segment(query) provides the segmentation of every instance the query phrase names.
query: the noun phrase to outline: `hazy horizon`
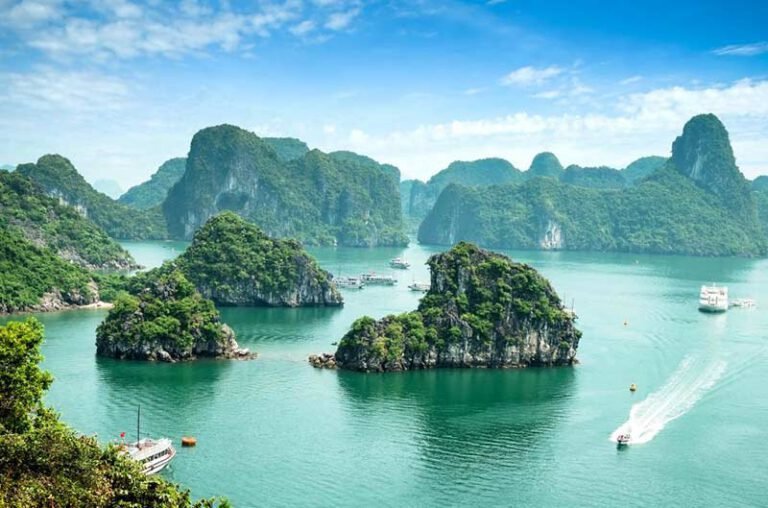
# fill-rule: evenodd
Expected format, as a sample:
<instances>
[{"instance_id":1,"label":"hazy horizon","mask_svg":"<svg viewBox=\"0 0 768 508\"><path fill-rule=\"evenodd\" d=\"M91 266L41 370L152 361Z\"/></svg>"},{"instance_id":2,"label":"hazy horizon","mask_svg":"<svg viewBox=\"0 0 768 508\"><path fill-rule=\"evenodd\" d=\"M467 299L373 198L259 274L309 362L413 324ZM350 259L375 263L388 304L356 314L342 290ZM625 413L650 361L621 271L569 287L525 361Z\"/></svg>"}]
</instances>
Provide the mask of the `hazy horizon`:
<instances>
[{"instance_id":1,"label":"hazy horizon","mask_svg":"<svg viewBox=\"0 0 768 508\"><path fill-rule=\"evenodd\" d=\"M228 122L264 136L294 136L323 151L351 150L397 166L405 178L426 179L455 160L501 157L526 170L536 152L551 151L566 165L623 167L643 155L669 155L671 144L691 115L713 112L728 128L739 167L749 179L768 172L768 46L760 21L768 12L768 6L736 1L725 6L709 2L648 2L641 6L555 1L542 5L535 2L493 0L486 2L365 2L354 0L287 1L254 5L247 2L65 2L58 0L0 1L0 121L5 135L0 142L0 164L28 163L49 152L68 157L89 181L114 178L124 189L148 179L164 160L186 155L192 135L201 128Z\"/></svg>"}]
</instances>

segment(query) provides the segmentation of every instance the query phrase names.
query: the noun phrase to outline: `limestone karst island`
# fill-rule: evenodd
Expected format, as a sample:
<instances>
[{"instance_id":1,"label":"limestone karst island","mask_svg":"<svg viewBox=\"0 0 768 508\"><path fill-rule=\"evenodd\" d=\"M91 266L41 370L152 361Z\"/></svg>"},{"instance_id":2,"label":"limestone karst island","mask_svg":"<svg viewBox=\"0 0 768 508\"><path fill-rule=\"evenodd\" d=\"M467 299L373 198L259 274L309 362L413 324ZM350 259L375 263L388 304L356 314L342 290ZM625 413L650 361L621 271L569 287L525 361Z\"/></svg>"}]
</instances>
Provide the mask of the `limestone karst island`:
<instances>
[{"instance_id":1,"label":"limestone karst island","mask_svg":"<svg viewBox=\"0 0 768 508\"><path fill-rule=\"evenodd\" d=\"M743 0L641 2L369 0L118 0L106 2L0 0L0 508L198 508L340 506L639 506L765 506L765 426L768 367L768 4Z\"/></svg>"}]
</instances>

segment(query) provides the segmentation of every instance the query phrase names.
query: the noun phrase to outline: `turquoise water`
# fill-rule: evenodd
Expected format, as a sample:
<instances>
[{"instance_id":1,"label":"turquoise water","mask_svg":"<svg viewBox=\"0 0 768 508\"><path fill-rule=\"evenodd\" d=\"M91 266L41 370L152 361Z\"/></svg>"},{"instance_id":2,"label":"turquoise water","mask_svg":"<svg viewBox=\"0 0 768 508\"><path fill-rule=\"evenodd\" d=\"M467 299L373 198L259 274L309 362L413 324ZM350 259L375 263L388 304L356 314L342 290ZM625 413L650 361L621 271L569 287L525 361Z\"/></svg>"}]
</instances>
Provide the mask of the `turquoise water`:
<instances>
[{"instance_id":1,"label":"turquoise water","mask_svg":"<svg viewBox=\"0 0 768 508\"><path fill-rule=\"evenodd\" d=\"M354 319L365 313L377 317L414 308L420 296L405 289L412 280L427 280L426 257L437 250L415 245L407 249L313 249L324 268L350 274L373 269L389 273L386 260L399 255L414 263L413 270L398 273L399 287L347 291L343 309L222 309L223 319L237 331L239 343L261 353L256 361L203 361L175 365L121 362L95 358L94 330L106 312L97 310L37 315L46 324L45 365L56 378L47 400L78 430L110 441L124 431L134 434L136 406L141 403L145 432L178 439L187 434L198 437L198 448L182 449L165 475L191 489L194 496L225 495L238 506L289 505L466 505L753 506L766 504L768 396L764 382L768 379L768 261L575 253L510 252L513 257L537 267L575 307L584 335L576 368L512 370L450 370L370 375L312 369L306 362L307 354L330 351ZM732 297L754 297L759 308L716 315L699 314L695 307L700 284L712 281L729 285ZM181 252L184 244L126 243L142 265L153 266ZM631 417L634 434L644 442L619 452L609 438ZM627 388L634 381L640 388L634 395Z\"/></svg>"}]
</instances>

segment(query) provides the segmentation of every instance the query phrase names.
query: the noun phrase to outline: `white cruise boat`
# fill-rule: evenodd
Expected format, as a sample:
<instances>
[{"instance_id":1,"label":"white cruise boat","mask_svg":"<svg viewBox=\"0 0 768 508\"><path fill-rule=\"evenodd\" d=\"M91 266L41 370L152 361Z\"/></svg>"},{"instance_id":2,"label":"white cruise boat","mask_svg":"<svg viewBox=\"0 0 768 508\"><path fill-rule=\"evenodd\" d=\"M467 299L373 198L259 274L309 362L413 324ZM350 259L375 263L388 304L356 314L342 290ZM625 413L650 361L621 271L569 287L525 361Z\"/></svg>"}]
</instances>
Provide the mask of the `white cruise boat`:
<instances>
[{"instance_id":1,"label":"white cruise boat","mask_svg":"<svg viewBox=\"0 0 768 508\"><path fill-rule=\"evenodd\" d=\"M382 285L391 286L396 284L397 280L395 277L387 275L382 275L374 273L365 273L360 276L362 280L365 284L376 285Z\"/></svg>"},{"instance_id":2,"label":"white cruise boat","mask_svg":"<svg viewBox=\"0 0 768 508\"><path fill-rule=\"evenodd\" d=\"M407 269L410 267L410 263L405 260L405 259L398 257L395 258L391 260L390 261L390 267L400 269Z\"/></svg>"},{"instance_id":3,"label":"white cruise boat","mask_svg":"<svg viewBox=\"0 0 768 508\"><path fill-rule=\"evenodd\" d=\"M723 286L717 286L713 284L712 286L703 285L701 288L699 300L699 310L703 312L712 312L714 313L727 311L729 307L728 296L728 288Z\"/></svg>"},{"instance_id":4,"label":"white cruise boat","mask_svg":"<svg viewBox=\"0 0 768 508\"><path fill-rule=\"evenodd\" d=\"M139 406L137 417L137 441L129 444L121 444L121 452L141 464L145 474L150 475L157 473L165 467L176 456L176 451L172 445L172 441L167 438L163 438L156 440L149 438L140 439L140 425L141 411Z\"/></svg>"},{"instance_id":5,"label":"white cruise boat","mask_svg":"<svg viewBox=\"0 0 768 508\"><path fill-rule=\"evenodd\" d=\"M142 464L143 470L145 474L150 475L157 473L165 467L175 457L176 452L170 439L162 438L158 440L154 440L149 438L145 438L125 446L125 453L132 459Z\"/></svg>"},{"instance_id":6,"label":"white cruise boat","mask_svg":"<svg viewBox=\"0 0 768 508\"><path fill-rule=\"evenodd\" d=\"M335 277L334 281L337 287L341 288L356 289L363 289L365 285L362 280L358 277L346 276L340 276L336 278Z\"/></svg>"}]
</instances>

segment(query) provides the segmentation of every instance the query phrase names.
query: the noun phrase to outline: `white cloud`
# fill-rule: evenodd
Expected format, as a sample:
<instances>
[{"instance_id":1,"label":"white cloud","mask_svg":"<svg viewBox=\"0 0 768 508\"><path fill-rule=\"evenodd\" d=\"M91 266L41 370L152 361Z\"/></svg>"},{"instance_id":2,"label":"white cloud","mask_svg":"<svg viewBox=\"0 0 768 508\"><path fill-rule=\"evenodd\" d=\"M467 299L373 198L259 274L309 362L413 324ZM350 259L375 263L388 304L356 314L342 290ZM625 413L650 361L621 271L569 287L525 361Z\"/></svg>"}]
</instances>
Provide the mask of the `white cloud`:
<instances>
[{"instance_id":1,"label":"white cloud","mask_svg":"<svg viewBox=\"0 0 768 508\"><path fill-rule=\"evenodd\" d=\"M255 39L268 37L278 31L287 31L301 38L323 27L325 33L315 34L315 42L326 41L331 33L349 28L361 12L357 0L321 0L310 7L300 0L286 0L275 2L254 2L244 9L232 10L226 1L216 4L194 0L184 0L179 3L123 0L72 2L57 0L26 0L3 7L0 2L0 28L12 33L27 45L57 59L86 56L105 61L115 58L133 58L145 55L176 57L189 54L201 54L213 50L229 52L240 50L251 55Z\"/></svg>"},{"instance_id":2,"label":"white cloud","mask_svg":"<svg viewBox=\"0 0 768 508\"><path fill-rule=\"evenodd\" d=\"M315 29L315 22L311 20L305 20L294 26L289 30L295 35L300 36L306 35Z\"/></svg>"},{"instance_id":3,"label":"white cloud","mask_svg":"<svg viewBox=\"0 0 768 508\"><path fill-rule=\"evenodd\" d=\"M636 76L632 76L618 82L622 85L627 85L639 82L643 80L643 77L638 75L634 75Z\"/></svg>"},{"instance_id":4,"label":"white cloud","mask_svg":"<svg viewBox=\"0 0 768 508\"><path fill-rule=\"evenodd\" d=\"M521 168L526 168L534 154L546 150L554 151L564 164L603 165L622 167L640 156L669 153L672 142L688 119L697 114L711 112L717 114L729 129L738 161L749 177L768 169L768 146L763 142L768 135L768 81L742 80L723 87L690 88L674 87L623 96L614 104L612 113L594 113L547 115L519 112L497 117L424 125L408 131L396 131L380 136L358 130L348 140L354 149L365 150L369 155L399 165L406 175L425 178L445 167L452 160L498 156L507 158Z\"/></svg>"},{"instance_id":5,"label":"white cloud","mask_svg":"<svg viewBox=\"0 0 768 508\"><path fill-rule=\"evenodd\" d=\"M330 30L338 31L347 28L351 23L360 13L360 8L354 8L347 11L334 13L329 16L325 24L325 27Z\"/></svg>"},{"instance_id":6,"label":"white cloud","mask_svg":"<svg viewBox=\"0 0 768 508\"><path fill-rule=\"evenodd\" d=\"M729 45L718 48L712 51L714 54L722 56L753 56L768 53L768 41L762 41L748 44L741 44Z\"/></svg>"},{"instance_id":7,"label":"white cloud","mask_svg":"<svg viewBox=\"0 0 768 508\"><path fill-rule=\"evenodd\" d=\"M0 103L5 103L15 107L24 107L39 110L45 110L61 112L63 110L77 113L121 110L128 106L131 94L130 87L120 79L84 71L60 71L50 68L43 68L27 74L14 73L5 75L0 78Z\"/></svg>"},{"instance_id":8,"label":"white cloud","mask_svg":"<svg viewBox=\"0 0 768 508\"><path fill-rule=\"evenodd\" d=\"M530 66L526 66L515 70L504 76L501 80L501 84L508 86L529 86L535 84L541 84L562 73L563 69L556 66L551 66L544 68L537 68Z\"/></svg>"},{"instance_id":9,"label":"white cloud","mask_svg":"<svg viewBox=\"0 0 768 508\"><path fill-rule=\"evenodd\" d=\"M549 91L544 91L536 93L532 97L540 99L547 99L549 100L559 98L562 94L562 92L558 90L547 90Z\"/></svg>"},{"instance_id":10,"label":"white cloud","mask_svg":"<svg viewBox=\"0 0 768 508\"><path fill-rule=\"evenodd\" d=\"M466 95L471 96L480 94L486 91L488 89L480 87L478 88L470 88L463 91L463 94Z\"/></svg>"},{"instance_id":11,"label":"white cloud","mask_svg":"<svg viewBox=\"0 0 768 508\"><path fill-rule=\"evenodd\" d=\"M13 6L7 11L5 15L9 24L25 26L47 21L55 18L60 15L59 2L54 1L36 0L25 0Z\"/></svg>"}]
</instances>

